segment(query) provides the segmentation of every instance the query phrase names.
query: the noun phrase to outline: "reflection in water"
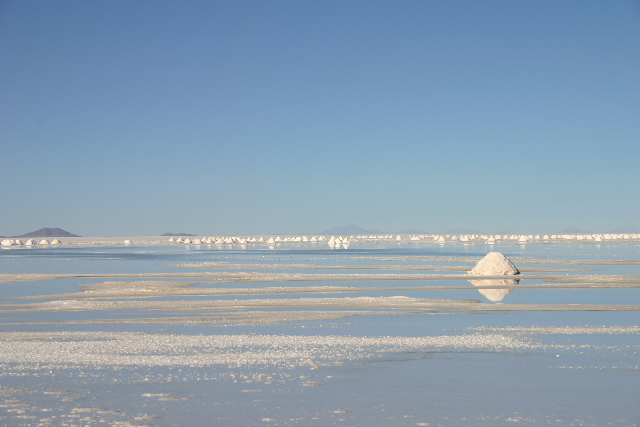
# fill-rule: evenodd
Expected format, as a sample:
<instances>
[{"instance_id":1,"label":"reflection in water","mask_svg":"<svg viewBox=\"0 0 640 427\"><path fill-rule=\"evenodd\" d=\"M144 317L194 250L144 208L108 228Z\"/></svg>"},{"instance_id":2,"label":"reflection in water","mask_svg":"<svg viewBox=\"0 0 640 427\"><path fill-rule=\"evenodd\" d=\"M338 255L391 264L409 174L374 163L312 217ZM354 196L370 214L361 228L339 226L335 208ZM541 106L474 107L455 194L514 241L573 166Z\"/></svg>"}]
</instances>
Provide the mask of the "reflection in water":
<instances>
[{"instance_id":1,"label":"reflection in water","mask_svg":"<svg viewBox=\"0 0 640 427\"><path fill-rule=\"evenodd\" d=\"M507 288L499 288L495 289L485 288L483 289L478 289L479 292L489 300L493 302L498 302L504 299L512 290ZM491 279L489 280L468 280L475 286L514 286L518 284L520 280L514 279Z\"/></svg>"}]
</instances>

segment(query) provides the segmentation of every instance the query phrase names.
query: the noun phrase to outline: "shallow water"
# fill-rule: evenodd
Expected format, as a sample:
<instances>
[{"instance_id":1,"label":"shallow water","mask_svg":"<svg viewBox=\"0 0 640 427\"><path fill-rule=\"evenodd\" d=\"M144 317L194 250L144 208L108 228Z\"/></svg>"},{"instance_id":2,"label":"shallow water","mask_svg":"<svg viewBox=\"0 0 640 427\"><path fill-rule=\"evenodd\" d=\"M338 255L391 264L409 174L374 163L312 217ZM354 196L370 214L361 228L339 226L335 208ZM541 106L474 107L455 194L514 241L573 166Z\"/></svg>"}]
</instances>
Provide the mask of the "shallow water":
<instances>
[{"instance_id":1,"label":"shallow water","mask_svg":"<svg viewBox=\"0 0 640 427\"><path fill-rule=\"evenodd\" d=\"M640 342L638 265L579 265L579 260L640 260L639 244L446 244L400 244L394 243L358 244L338 251L322 244L282 244L276 247L156 246L121 246L25 248L0 250L0 273L101 274L105 277L68 277L0 284L0 303L0 333L4 341L0 355L0 423L7 425L147 425L151 426L342 425L372 426L544 424L563 425L637 425L640 415L637 403ZM376 280L377 274L412 274L461 275L465 271L407 270L401 266L472 266L489 251L501 251L519 267L547 268L549 273L527 273L501 301L491 301L466 280ZM592 289L568 288L530 289L525 286L554 283L553 278L583 275L619 277L631 287L606 286ZM142 282L191 283L192 287L154 288L143 295L83 296L81 285L93 285L90 289L113 289L107 282L126 282L123 288L143 286ZM475 306L420 308L397 296L427 300L478 300ZM408 345L383 341L361 346L364 337L428 339L424 344ZM217 348L181 343L193 336L216 343L225 335L233 345ZM185 268L176 264L220 262L245 266L231 269ZM256 294L196 295L190 291L254 288ZM227 273L244 274L250 271L274 276L275 280L230 279ZM369 297L365 306L323 305L328 301L343 301L356 297ZM332 274L366 274L368 280L326 280ZM321 291L299 292L321 286L355 288L356 292ZM219 307L188 306L192 303L220 301L239 305ZM255 264L290 264L294 267L247 269ZM255 300L277 304L247 309L241 304ZM87 308L67 309L59 302L85 302ZM535 307L534 311L501 310L500 306ZM394 265L394 270L360 269L352 267ZM141 303L134 308L93 304ZM185 277L192 273L212 273L215 277ZM571 306L579 309L551 311L544 308ZM137 346L148 338L158 347ZM91 338L80 334L94 331L104 334ZM537 263L517 262L518 258L535 258ZM344 266L338 269L312 268L308 266ZM142 332L146 336L109 335ZM526 278L538 274L552 277L545 279ZM552 272L556 268L575 269L569 272ZM165 305L146 309L147 302ZM42 304L58 304L44 312ZM281 293L265 292L277 286ZM498 311L482 311L484 305ZM46 335L27 335L39 330ZM613 312L611 306L627 307ZM256 362L235 364L244 359Z\"/></svg>"}]
</instances>

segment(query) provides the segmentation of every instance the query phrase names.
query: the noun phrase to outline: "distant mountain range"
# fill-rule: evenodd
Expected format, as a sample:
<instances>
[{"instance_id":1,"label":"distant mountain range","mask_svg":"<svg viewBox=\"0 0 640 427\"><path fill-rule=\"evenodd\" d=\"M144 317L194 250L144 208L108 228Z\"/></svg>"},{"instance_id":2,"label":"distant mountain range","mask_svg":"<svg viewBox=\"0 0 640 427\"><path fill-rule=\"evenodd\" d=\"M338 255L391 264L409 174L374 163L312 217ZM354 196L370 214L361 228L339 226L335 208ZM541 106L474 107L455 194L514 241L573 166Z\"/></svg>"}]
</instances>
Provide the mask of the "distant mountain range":
<instances>
[{"instance_id":1,"label":"distant mountain range","mask_svg":"<svg viewBox=\"0 0 640 427\"><path fill-rule=\"evenodd\" d=\"M13 236L18 238L37 237L82 237L66 231L59 228L43 228L38 230L18 236Z\"/></svg>"},{"instance_id":2,"label":"distant mountain range","mask_svg":"<svg viewBox=\"0 0 640 427\"><path fill-rule=\"evenodd\" d=\"M352 224L348 224L350 225L346 225L332 228L318 234L324 235L337 234L350 234L348 235L357 234L384 234L383 232L375 229L369 229L371 230L364 229Z\"/></svg>"},{"instance_id":3,"label":"distant mountain range","mask_svg":"<svg viewBox=\"0 0 640 427\"><path fill-rule=\"evenodd\" d=\"M167 233L160 235L163 236L174 237L185 236L194 236L196 235L185 233Z\"/></svg>"}]
</instances>

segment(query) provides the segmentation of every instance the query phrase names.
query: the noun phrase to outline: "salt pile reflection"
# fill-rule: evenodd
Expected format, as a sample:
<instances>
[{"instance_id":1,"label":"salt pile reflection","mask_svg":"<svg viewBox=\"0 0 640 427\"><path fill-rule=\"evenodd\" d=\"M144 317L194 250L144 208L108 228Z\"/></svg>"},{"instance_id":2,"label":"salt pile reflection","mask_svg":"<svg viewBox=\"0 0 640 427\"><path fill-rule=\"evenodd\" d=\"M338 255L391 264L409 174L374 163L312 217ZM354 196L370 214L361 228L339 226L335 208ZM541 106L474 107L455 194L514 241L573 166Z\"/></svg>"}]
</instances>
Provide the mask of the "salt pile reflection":
<instances>
[{"instance_id":1,"label":"salt pile reflection","mask_svg":"<svg viewBox=\"0 0 640 427\"><path fill-rule=\"evenodd\" d=\"M509 286L509 287L518 285L519 280L515 279L482 279L480 280L469 280L474 286L491 287L495 286L497 288L488 288L478 289L478 291L490 301L495 302L502 301L505 297L511 293L512 289L510 288L505 288L505 286Z\"/></svg>"}]
</instances>

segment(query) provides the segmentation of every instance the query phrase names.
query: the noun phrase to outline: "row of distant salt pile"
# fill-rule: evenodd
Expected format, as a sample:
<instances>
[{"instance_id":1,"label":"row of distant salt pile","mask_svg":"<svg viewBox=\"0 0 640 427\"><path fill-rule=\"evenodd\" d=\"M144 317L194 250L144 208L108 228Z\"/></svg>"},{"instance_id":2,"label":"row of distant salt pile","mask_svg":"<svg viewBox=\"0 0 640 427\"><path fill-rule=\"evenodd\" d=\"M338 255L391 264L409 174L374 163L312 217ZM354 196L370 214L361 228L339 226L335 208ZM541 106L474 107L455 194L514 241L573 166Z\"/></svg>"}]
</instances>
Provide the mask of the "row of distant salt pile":
<instances>
[{"instance_id":1,"label":"row of distant salt pile","mask_svg":"<svg viewBox=\"0 0 640 427\"><path fill-rule=\"evenodd\" d=\"M522 244L532 241L561 241L572 240L600 242L607 240L617 240L640 239L640 234L581 234L575 235L561 234L554 234L534 235L530 234L494 235L479 234L443 235L423 235L395 236L391 235L362 235L342 237L331 236L327 241L327 236L302 236L270 237L266 239L262 237L239 237L233 236L219 237L185 238L180 237L176 238L171 237L168 242L200 245L204 244L227 245L267 244L272 245L282 243L325 242L331 247L345 247L354 242L367 242L385 240L394 240L398 242L403 242L407 240L411 242L432 241L442 244L446 242L474 242L492 244L498 241L516 241Z\"/></svg>"},{"instance_id":2,"label":"row of distant salt pile","mask_svg":"<svg viewBox=\"0 0 640 427\"><path fill-rule=\"evenodd\" d=\"M227 245L240 244L238 245L257 244L274 244L282 242L296 243L303 242L315 242L327 240L325 236L313 236L309 239L307 236L287 237L282 238L279 236L266 239L263 237L247 237L228 236L226 237L209 237L195 238L192 240L188 237L184 239L181 236L176 239L172 236L168 241L172 243L192 244L199 245L204 244Z\"/></svg>"},{"instance_id":3,"label":"row of distant salt pile","mask_svg":"<svg viewBox=\"0 0 640 427\"><path fill-rule=\"evenodd\" d=\"M586 234L570 235L566 234L560 235L553 234L537 235L480 235L473 234L469 235L412 235L408 237L410 241L432 240L441 243L448 242L457 242L484 241L487 243L493 243L499 240L514 240L523 243L530 241L546 241L569 240L592 241L598 242L606 240L629 240L640 239L640 234ZM399 234L396 238L397 241L403 241L402 237Z\"/></svg>"},{"instance_id":4,"label":"row of distant salt pile","mask_svg":"<svg viewBox=\"0 0 640 427\"><path fill-rule=\"evenodd\" d=\"M21 240L17 239L16 240L4 239L0 244L2 246L25 246L48 245L58 245L63 244L57 239L52 240L54 241L49 242L48 240L44 239L37 243L34 239L30 239L23 243Z\"/></svg>"},{"instance_id":5,"label":"row of distant salt pile","mask_svg":"<svg viewBox=\"0 0 640 427\"><path fill-rule=\"evenodd\" d=\"M341 246L347 249L351 242L349 238L340 236L338 237L331 236L331 237L327 243L330 247L337 249L341 247Z\"/></svg>"}]
</instances>

